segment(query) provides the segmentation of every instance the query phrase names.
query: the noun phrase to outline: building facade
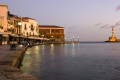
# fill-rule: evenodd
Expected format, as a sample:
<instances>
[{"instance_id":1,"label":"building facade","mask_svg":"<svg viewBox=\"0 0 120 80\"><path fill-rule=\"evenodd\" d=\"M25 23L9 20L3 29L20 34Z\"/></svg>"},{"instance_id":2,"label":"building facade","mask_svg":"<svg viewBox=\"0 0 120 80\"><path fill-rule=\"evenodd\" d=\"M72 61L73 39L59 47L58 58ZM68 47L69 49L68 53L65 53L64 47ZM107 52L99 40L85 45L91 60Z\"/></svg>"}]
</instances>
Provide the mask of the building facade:
<instances>
[{"instance_id":1,"label":"building facade","mask_svg":"<svg viewBox=\"0 0 120 80\"><path fill-rule=\"evenodd\" d=\"M39 36L44 38L48 38L49 40L58 41L65 41L65 38L64 40L65 36L64 31L64 27L55 26L53 25L39 25Z\"/></svg>"},{"instance_id":2,"label":"building facade","mask_svg":"<svg viewBox=\"0 0 120 80\"><path fill-rule=\"evenodd\" d=\"M22 34L22 27L18 25L18 22L21 22L22 18L17 16L17 15L13 15L13 14L8 13L8 29L7 29L7 32L13 33L13 34L19 34L19 33ZM19 30L20 29L20 30ZM19 32L20 31L20 32Z\"/></svg>"},{"instance_id":3,"label":"building facade","mask_svg":"<svg viewBox=\"0 0 120 80\"><path fill-rule=\"evenodd\" d=\"M7 31L7 18L8 10L8 6L4 4L0 4L0 31L2 32Z\"/></svg>"},{"instance_id":4,"label":"building facade","mask_svg":"<svg viewBox=\"0 0 120 80\"><path fill-rule=\"evenodd\" d=\"M7 44L9 44L11 42L19 42L19 43L23 41L28 41L35 42L39 41L40 42L55 41L65 41L64 27L57 26L51 25L38 25L38 24L35 19L27 17L20 17L16 15L12 14L10 14L10 12L8 10L8 6L4 4L0 4L0 45ZM17 23L22 23L20 24Z\"/></svg>"},{"instance_id":5,"label":"building facade","mask_svg":"<svg viewBox=\"0 0 120 80\"><path fill-rule=\"evenodd\" d=\"M38 24L35 19L34 19L27 17L23 17L22 20L22 35L27 36L38 36Z\"/></svg>"}]
</instances>

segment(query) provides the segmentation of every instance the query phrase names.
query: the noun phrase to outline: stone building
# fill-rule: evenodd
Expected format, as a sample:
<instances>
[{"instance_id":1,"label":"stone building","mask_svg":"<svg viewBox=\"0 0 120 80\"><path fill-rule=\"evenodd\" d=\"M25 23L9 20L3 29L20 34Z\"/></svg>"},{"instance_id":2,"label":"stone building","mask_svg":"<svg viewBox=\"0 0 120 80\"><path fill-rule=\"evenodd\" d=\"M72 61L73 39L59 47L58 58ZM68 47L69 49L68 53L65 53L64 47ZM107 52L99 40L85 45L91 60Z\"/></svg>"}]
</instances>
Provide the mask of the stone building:
<instances>
[{"instance_id":1,"label":"stone building","mask_svg":"<svg viewBox=\"0 0 120 80\"><path fill-rule=\"evenodd\" d=\"M65 41L64 37L65 39L64 27L57 26L53 25L39 25L39 36L44 38L48 38L49 40L56 41Z\"/></svg>"},{"instance_id":2,"label":"stone building","mask_svg":"<svg viewBox=\"0 0 120 80\"><path fill-rule=\"evenodd\" d=\"M5 32L7 31L7 19L8 15L7 17L8 11L8 6L4 4L0 4L0 45L7 44L7 43L9 39L9 38L8 34L4 33Z\"/></svg>"},{"instance_id":3,"label":"stone building","mask_svg":"<svg viewBox=\"0 0 120 80\"><path fill-rule=\"evenodd\" d=\"M25 36L37 36L38 34L38 24L35 19L34 19L27 17L23 17L22 20L22 34Z\"/></svg>"},{"instance_id":4,"label":"stone building","mask_svg":"<svg viewBox=\"0 0 120 80\"><path fill-rule=\"evenodd\" d=\"M20 34L22 34L22 28L18 25L18 22L21 22L22 18L16 15L13 14L10 14L10 12L8 12L8 29L7 29L7 32L13 33L13 34L19 34L19 31L20 31ZM20 28L19 28L20 27ZM20 29L20 30L19 29Z\"/></svg>"},{"instance_id":5,"label":"stone building","mask_svg":"<svg viewBox=\"0 0 120 80\"><path fill-rule=\"evenodd\" d=\"M5 32L3 31L7 31L7 19L8 15L7 17L8 11L8 6L4 4L0 4L0 31Z\"/></svg>"}]
</instances>

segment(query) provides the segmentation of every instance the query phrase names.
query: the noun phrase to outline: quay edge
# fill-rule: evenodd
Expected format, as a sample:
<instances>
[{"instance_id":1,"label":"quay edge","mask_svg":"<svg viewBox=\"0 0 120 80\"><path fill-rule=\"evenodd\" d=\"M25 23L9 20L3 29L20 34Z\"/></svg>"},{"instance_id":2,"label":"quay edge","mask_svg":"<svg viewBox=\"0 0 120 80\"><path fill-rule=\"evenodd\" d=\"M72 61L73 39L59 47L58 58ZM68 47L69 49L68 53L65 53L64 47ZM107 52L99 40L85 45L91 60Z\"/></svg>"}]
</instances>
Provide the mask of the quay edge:
<instances>
[{"instance_id":1,"label":"quay edge","mask_svg":"<svg viewBox=\"0 0 120 80\"><path fill-rule=\"evenodd\" d=\"M18 51L14 53L8 55L1 59L0 60L0 73L3 75L8 79L5 80L40 80L30 74L24 72L19 69L18 68L21 61L23 57L24 53L26 50L28 46L27 46L25 47L24 47Z\"/></svg>"}]
</instances>

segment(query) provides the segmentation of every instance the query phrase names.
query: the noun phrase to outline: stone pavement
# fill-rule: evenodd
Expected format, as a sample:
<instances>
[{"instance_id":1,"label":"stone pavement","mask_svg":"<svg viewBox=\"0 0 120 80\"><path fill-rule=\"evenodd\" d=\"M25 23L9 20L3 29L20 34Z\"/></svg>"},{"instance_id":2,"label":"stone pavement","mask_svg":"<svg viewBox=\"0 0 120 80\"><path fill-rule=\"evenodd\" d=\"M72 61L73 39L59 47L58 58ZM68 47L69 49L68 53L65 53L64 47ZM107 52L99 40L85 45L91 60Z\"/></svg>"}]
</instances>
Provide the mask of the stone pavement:
<instances>
[{"instance_id":1,"label":"stone pavement","mask_svg":"<svg viewBox=\"0 0 120 80\"><path fill-rule=\"evenodd\" d=\"M17 51L20 50L20 47L17 47L16 50L8 50L10 49L10 45L2 45L4 46L0 46L0 58L3 58L4 57Z\"/></svg>"},{"instance_id":2,"label":"stone pavement","mask_svg":"<svg viewBox=\"0 0 120 80\"><path fill-rule=\"evenodd\" d=\"M4 58L6 56L16 52L21 48L19 47L17 47L16 50L8 50L10 49L10 45L2 45L4 46L0 46L0 59ZM7 77L0 72L0 80L13 80L11 79L7 79Z\"/></svg>"},{"instance_id":3,"label":"stone pavement","mask_svg":"<svg viewBox=\"0 0 120 80\"><path fill-rule=\"evenodd\" d=\"M26 51L27 46L25 47L17 47L16 50L9 50L10 46L8 45L3 45L5 46L0 46L0 80L38 80L38 79L31 75L22 71L17 68L15 68L19 65L21 58L22 60L22 54L23 56L25 49Z\"/></svg>"}]
</instances>

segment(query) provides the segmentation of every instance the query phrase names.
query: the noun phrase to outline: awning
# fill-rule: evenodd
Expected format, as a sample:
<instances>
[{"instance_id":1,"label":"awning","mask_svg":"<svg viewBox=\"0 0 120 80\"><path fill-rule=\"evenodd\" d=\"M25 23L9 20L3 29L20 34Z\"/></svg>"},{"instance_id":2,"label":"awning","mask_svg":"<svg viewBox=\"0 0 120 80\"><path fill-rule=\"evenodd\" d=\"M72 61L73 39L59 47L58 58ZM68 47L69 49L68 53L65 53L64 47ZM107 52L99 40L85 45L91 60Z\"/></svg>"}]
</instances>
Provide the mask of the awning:
<instances>
[{"instance_id":1,"label":"awning","mask_svg":"<svg viewBox=\"0 0 120 80\"><path fill-rule=\"evenodd\" d=\"M2 34L3 37L9 37L8 34Z\"/></svg>"},{"instance_id":2,"label":"awning","mask_svg":"<svg viewBox=\"0 0 120 80\"><path fill-rule=\"evenodd\" d=\"M4 32L0 32L0 34L4 37L9 37L8 34L9 33Z\"/></svg>"},{"instance_id":3,"label":"awning","mask_svg":"<svg viewBox=\"0 0 120 80\"><path fill-rule=\"evenodd\" d=\"M14 37L20 37L16 34L9 34Z\"/></svg>"}]
</instances>

